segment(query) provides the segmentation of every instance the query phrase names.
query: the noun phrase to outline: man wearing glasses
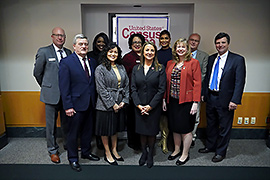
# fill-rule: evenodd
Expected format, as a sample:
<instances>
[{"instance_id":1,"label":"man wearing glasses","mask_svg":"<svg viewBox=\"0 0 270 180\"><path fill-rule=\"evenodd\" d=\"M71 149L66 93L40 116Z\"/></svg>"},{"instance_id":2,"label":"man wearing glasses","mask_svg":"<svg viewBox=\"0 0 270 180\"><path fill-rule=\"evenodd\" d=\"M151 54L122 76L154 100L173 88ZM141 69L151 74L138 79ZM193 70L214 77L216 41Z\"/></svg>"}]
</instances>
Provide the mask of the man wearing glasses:
<instances>
[{"instance_id":1,"label":"man wearing glasses","mask_svg":"<svg viewBox=\"0 0 270 180\"><path fill-rule=\"evenodd\" d=\"M63 47L66 39L65 31L59 27L55 27L52 31L51 39L53 43L48 46L39 48L39 49L36 55L34 67L34 76L37 82L41 88L40 97L40 101L45 102L46 126L46 133L47 147L52 163L60 163L60 160L58 151L59 147L56 141L56 123L59 110L60 112L61 126L64 138L64 149L65 147L65 140L68 129L65 112L64 112L61 99L60 94L58 79L59 62L60 62L62 58L66 57L72 53L69 49Z\"/></svg>"}]
</instances>

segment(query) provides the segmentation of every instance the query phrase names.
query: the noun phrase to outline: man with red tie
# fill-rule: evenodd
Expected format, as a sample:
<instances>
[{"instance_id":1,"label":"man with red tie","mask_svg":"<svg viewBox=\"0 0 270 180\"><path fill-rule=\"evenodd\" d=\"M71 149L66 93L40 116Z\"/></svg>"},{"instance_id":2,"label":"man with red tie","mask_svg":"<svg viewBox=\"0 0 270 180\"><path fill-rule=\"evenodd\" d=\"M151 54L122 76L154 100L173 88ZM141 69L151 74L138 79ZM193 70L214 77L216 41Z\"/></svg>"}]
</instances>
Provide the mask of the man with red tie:
<instances>
[{"instance_id":1,"label":"man with red tie","mask_svg":"<svg viewBox=\"0 0 270 180\"><path fill-rule=\"evenodd\" d=\"M87 57L88 47L89 42L87 37L82 34L77 34L74 38L73 45L74 53L69 56L61 61L59 69L59 86L64 108L66 114L69 118L70 123L69 132L67 138L67 144L68 158L71 168L76 171L81 171L80 165L78 161L78 138L80 138L81 154L81 158L86 159L97 161L100 159L96 156L90 153L91 145L91 141L93 125L93 116L95 105L95 86L94 71L97 65L95 60Z\"/></svg>"},{"instance_id":2,"label":"man with red tie","mask_svg":"<svg viewBox=\"0 0 270 180\"><path fill-rule=\"evenodd\" d=\"M214 42L215 42L216 50L219 52L210 56L208 60L207 72L205 78L203 90L203 99L206 103L207 131L206 147L199 149L200 153L216 152L211 162L220 162L225 158L230 139L231 132L234 114L234 111L241 102L243 91L245 84L246 71L245 60L243 56L233 53L229 51L230 37L227 33L221 32L216 36Z\"/></svg>"}]
</instances>

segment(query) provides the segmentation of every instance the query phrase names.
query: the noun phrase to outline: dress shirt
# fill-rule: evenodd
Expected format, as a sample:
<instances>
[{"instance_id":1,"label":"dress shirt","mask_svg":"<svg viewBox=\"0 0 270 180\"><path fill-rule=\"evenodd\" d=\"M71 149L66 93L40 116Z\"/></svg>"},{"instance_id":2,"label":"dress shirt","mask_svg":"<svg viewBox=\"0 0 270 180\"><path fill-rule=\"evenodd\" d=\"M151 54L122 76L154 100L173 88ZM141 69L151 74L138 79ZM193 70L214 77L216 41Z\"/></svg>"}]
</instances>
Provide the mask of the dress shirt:
<instances>
[{"instance_id":1,"label":"dress shirt","mask_svg":"<svg viewBox=\"0 0 270 180\"><path fill-rule=\"evenodd\" d=\"M89 74L90 77L91 75L90 65L87 57L88 56L85 56L86 60L87 61L85 61L88 68ZM83 57L80 56L75 53L78 57L81 64L84 70L85 70L84 65Z\"/></svg>"},{"instance_id":2,"label":"dress shirt","mask_svg":"<svg viewBox=\"0 0 270 180\"><path fill-rule=\"evenodd\" d=\"M216 58L212 67L211 75L209 83L209 86L208 86L210 90L210 87L212 80L215 67L215 66L217 62L218 56L220 56L219 64L218 79L217 91L219 91L219 87L220 81L224 68L228 54L229 51L228 51L222 55L220 55L218 54Z\"/></svg>"},{"instance_id":3,"label":"dress shirt","mask_svg":"<svg viewBox=\"0 0 270 180\"><path fill-rule=\"evenodd\" d=\"M196 59L197 54L197 50L196 50L192 52L192 58Z\"/></svg>"},{"instance_id":4,"label":"dress shirt","mask_svg":"<svg viewBox=\"0 0 270 180\"><path fill-rule=\"evenodd\" d=\"M62 50L62 54L63 58L67 57L67 55L65 51L64 52L64 48L60 49L56 46L55 45L54 43L53 46L55 50L57 57L60 63L61 58L61 54L60 54L59 50Z\"/></svg>"}]
</instances>

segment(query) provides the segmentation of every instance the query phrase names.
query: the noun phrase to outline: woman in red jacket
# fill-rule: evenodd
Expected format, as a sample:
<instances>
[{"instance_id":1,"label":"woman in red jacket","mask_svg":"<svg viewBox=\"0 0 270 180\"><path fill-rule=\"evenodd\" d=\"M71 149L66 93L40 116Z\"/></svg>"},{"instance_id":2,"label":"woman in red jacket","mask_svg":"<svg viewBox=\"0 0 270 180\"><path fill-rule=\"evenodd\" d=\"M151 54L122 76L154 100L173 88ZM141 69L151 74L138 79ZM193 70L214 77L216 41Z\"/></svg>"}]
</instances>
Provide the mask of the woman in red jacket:
<instances>
[{"instance_id":1,"label":"woman in red jacket","mask_svg":"<svg viewBox=\"0 0 270 180\"><path fill-rule=\"evenodd\" d=\"M190 47L185 39L179 39L174 43L173 50L173 60L168 61L166 69L167 85L166 92L164 96L167 98L163 100L163 110L166 111L168 105L168 110L169 128L173 135L175 147L174 151L168 158L168 160L173 160L180 156L180 158L176 161L176 165L182 165L186 163L189 159L189 151L192 140L192 131L194 127L195 120L197 109L197 104L200 100L201 92L201 72L199 62L198 60L192 58L191 53ZM183 152L180 151L181 142L183 142Z\"/></svg>"}]
</instances>

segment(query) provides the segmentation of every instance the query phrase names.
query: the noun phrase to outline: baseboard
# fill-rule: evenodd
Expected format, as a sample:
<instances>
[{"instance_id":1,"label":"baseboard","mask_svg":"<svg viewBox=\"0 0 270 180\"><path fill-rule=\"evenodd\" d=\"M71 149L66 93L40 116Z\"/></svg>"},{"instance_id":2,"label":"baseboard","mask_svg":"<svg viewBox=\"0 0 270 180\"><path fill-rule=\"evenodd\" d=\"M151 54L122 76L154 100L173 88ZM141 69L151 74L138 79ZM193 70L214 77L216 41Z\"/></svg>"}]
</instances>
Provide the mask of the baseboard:
<instances>
[{"instance_id":1,"label":"baseboard","mask_svg":"<svg viewBox=\"0 0 270 180\"><path fill-rule=\"evenodd\" d=\"M6 133L4 133L4 134L0 136L0 149L1 149L8 144L8 139Z\"/></svg>"},{"instance_id":2,"label":"baseboard","mask_svg":"<svg viewBox=\"0 0 270 180\"><path fill-rule=\"evenodd\" d=\"M46 128L44 127L8 127L6 128L8 137L46 137ZM231 139L268 139L268 131L270 130L264 129L232 129ZM206 129L204 128L198 128L197 135L198 138L201 139L205 139L206 137ZM57 137L62 137L61 130L60 128L57 128ZM126 137L125 133L122 133L121 137L125 139Z\"/></svg>"}]
</instances>

